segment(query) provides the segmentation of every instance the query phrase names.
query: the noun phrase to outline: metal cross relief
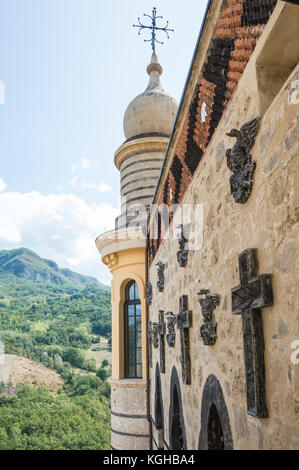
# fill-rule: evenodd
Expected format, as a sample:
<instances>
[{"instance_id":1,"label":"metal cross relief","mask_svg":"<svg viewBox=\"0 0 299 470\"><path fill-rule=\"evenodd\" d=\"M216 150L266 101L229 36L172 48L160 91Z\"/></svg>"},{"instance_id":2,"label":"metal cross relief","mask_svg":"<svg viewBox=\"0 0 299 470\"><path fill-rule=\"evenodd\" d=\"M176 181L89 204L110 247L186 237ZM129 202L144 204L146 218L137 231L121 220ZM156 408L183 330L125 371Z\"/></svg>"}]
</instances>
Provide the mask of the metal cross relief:
<instances>
[{"instance_id":1,"label":"metal cross relief","mask_svg":"<svg viewBox=\"0 0 299 470\"><path fill-rule=\"evenodd\" d=\"M165 373L165 341L166 325L164 321L164 311L159 310L159 316L158 329L160 341L160 371L161 373Z\"/></svg>"},{"instance_id":2,"label":"metal cross relief","mask_svg":"<svg viewBox=\"0 0 299 470\"><path fill-rule=\"evenodd\" d=\"M175 329L175 325L177 321L177 316L172 313L173 312L169 312L165 315L167 315L167 326L168 334L166 335L166 339L169 347L175 347L175 340L176 336Z\"/></svg>"},{"instance_id":3,"label":"metal cross relief","mask_svg":"<svg viewBox=\"0 0 299 470\"><path fill-rule=\"evenodd\" d=\"M239 255L239 269L240 285L232 289L232 314L242 314L243 339L245 370L247 401L248 414L260 418L268 418L268 413L266 403L265 380L264 342L262 312L261 309L273 305L272 274L267 274L257 275L258 270L257 249L247 249Z\"/></svg>"},{"instance_id":4,"label":"metal cross relief","mask_svg":"<svg viewBox=\"0 0 299 470\"><path fill-rule=\"evenodd\" d=\"M192 311L188 311L188 296L184 295L180 297L180 310L177 316L177 327L180 331L181 354L182 372L183 383L188 385L191 384L191 368L190 347L189 328L192 327Z\"/></svg>"},{"instance_id":5,"label":"metal cross relief","mask_svg":"<svg viewBox=\"0 0 299 470\"><path fill-rule=\"evenodd\" d=\"M168 27L169 23L167 20L167 24L163 27L161 27L157 26L157 20L159 19L163 19L163 16L157 16L157 12L156 8L153 8L152 15L152 16L145 14L142 16L150 18L152 23L151 25L144 25L140 22L142 21L138 17L139 25L133 25L133 27L135 27L139 28L139 30L138 34L141 35L140 34L143 29L147 29L151 30L151 39L144 39L144 42L150 42L152 47L153 53L155 53L155 43L164 44L164 42L158 40L156 36L156 31L161 31L165 33L167 37L168 40L169 38L169 32L174 32L174 30L169 28Z\"/></svg>"},{"instance_id":6,"label":"metal cross relief","mask_svg":"<svg viewBox=\"0 0 299 470\"><path fill-rule=\"evenodd\" d=\"M152 365L152 339L153 335L152 328L152 323L150 320L148 323L147 339L148 341L148 354L149 366L151 369Z\"/></svg>"}]
</instances>

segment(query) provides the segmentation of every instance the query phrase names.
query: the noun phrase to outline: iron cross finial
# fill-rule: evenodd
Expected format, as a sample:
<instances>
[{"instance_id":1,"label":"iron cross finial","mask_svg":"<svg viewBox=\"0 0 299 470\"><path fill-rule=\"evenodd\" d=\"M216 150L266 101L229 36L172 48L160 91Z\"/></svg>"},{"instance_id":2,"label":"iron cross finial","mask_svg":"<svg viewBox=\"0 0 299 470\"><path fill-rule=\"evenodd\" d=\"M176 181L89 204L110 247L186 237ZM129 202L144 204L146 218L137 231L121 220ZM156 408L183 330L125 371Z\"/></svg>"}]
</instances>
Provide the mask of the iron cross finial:
<instances>
[{"instance_id":1,"label":"iron cross finial","mask_svg":"<svg viewBox=\"0 0 299 470\"><path fill-rule=\"evenodd\" d=\"M141 31L144 29L150 29L152 35L151 39L144 39L144 42L151 42L153 53L155 53L155 43L164 44L163 42L158 40L156 36L156 32L158 31L162 31L167 35L167 39L169 39L169 32L174 32L174 30L168 28L169 23L168 20L166 26L162 27L158 27L157 24L157 20L159 19L163 19L163 16L157 16L157 11L155 7L154 7L152 12L152 16L146 14L142 15L151 19L152 23L152 25L144 25L140 22L142 21L138 17L139 25L133 25L133 27L135 27L139 28L139 30L138 34L140 35Z\"/></svg>"}]
</instances>

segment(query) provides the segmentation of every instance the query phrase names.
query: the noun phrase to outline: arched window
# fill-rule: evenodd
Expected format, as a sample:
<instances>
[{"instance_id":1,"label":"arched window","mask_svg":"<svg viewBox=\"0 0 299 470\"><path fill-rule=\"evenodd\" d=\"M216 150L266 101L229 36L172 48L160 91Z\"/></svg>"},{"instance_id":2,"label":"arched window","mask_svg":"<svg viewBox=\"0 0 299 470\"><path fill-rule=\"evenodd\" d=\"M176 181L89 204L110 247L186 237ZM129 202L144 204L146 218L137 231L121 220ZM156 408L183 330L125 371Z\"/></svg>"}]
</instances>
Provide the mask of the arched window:
<instances>
[{"instance_id":1,"label":"arched window","mask_svg":"<svg viewBox=\"0 0 299 470\"><path fill-rule=\"evenodd\" d=\"M183 434L180 419L180 414L179 401L177 389L175 386L173 393L173 416L171 434L172 440L171 444L173 450L184 450L184 445Z\"/></svg>"},{"instance_id":2,"label":"arched window","mask_svg":"<svg viewBox=\"0 0 299 470\"><path fill-rule=\"evenodd\" d=\"M141 323L141 304L139 296L138 286L136 282L132 281L126 286L125 305L124 311L125 319L125 363L125 377L130 378L142 378L142 346Z\"/></svg>"},{"instance_id":3,"label":"arched window","mask_svg":"<svg viewBox=\"0 0 299 470\"><path fill-rule=\"evenodd\" d=\"M169 419L169 442L171 450L186 450L188 449L187 445L183 411L181 394L179 377L175 366L173 366L171 375L170 388L170 396Z\"/></svg>"}]
</instances>

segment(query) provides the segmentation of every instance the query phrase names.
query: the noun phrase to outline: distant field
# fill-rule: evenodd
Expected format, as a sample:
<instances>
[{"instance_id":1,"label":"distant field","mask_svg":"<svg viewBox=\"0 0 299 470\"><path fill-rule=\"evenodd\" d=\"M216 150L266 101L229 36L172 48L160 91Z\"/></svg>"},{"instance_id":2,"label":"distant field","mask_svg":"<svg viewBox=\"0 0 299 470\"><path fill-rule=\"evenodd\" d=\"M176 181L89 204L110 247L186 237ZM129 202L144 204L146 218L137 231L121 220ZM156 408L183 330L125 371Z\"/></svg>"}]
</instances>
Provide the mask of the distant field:
<instances>
[{"instance_id":1,"label":"distant field","mask_svg":"<svg viewBox=\"0 0 299 470\"><path fill-rule=\"evenodd\" d=\"M9 355L12 359L12 368L11 372L10 379L14 387L20 383L25 383L33 385L44 385L52 392L56 392L59 386L63 384L63 381L59 374L40 363L32 361L24 357L13 355Z\"/></svg>"},{"instance_id":2,"label":"distant field","mask_svg":"<svg viewBox=\"0 0 299 470\"><path fill-rule=\"evenodd\" d=\"M108 360L111 365L112 359L112 352L108 350L108 341L104 338L102 337L100 342L98 343L93 344L91 348L87 351L87 357L95 359L97 367L100 367L102 362L104 359ZM91 350L95 348L106 348L99 351L93 351Z\"/></svg>"}]
</instances>

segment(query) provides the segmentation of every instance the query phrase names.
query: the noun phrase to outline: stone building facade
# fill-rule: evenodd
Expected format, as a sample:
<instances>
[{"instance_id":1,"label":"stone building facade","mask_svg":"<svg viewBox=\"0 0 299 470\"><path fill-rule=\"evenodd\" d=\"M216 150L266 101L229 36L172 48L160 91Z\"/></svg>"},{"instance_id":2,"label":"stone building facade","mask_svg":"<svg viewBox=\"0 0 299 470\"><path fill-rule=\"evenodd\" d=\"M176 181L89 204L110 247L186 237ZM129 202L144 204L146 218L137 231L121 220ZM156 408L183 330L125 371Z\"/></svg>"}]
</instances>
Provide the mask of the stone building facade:
<instances>
[{"instance_id":1,"label":"stone building facade","mask_svg":"<svg viewBox=\"0 0 299 470\"><path fill-rule=\"evenodd\" d=\"M211 0L208 5L188 77L164 158L146 223L145 263L139 265L146 283L147 303L143 311L143 361L144 395L131 403L134 408L131 414L125 410L132 405L112 391L112 407L118 407L118 425L125 439L116 441L112 434L112 447L120 449L299 449L299 312L297 303L298 279L298 202L299 109L299 6L294 2L265 0ZM120 338L124 313L123 304L118 301L113 314L117 316L112 335L118 342L118 356L113 367L113 375L126 351ZM134 414L136 423L135 432L129 429ZM126 380L123 376L116 374L112 380Z\"/></svg>"}]
</instances>

